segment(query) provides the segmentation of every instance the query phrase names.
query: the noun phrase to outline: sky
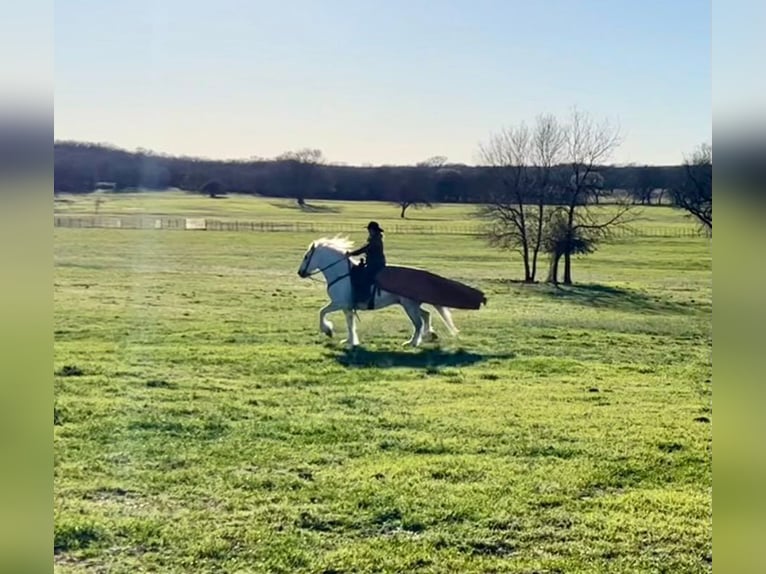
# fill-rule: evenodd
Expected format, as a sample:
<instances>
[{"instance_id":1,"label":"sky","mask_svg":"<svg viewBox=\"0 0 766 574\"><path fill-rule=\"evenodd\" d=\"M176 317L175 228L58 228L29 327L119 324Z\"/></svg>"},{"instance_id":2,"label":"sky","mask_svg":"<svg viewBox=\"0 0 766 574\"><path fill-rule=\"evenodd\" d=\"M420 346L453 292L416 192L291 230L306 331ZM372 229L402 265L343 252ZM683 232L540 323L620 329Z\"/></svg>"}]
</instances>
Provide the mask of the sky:
<instances>
[{"instance_id":1,"label":"sky","mask_svg":"<svg viewBox=\"0 0 766 574\"><path fill-rule=\"evenodd\" d=\"M623 138L610 163L677 164L700 143L712 141L711 44L711 3L694 0L378 0L215 0L168 0L146 1L62 0L55 3L54 130L56 139L107 143L131 150L141 148L176 155L237 159L273 157L285 151L308 147L321 149L329 161L354 165L411 164L439 154L456 163L478 163L478 146L499 129L534 120L539 113L553 113L563 121L574 106L595 118L619 125Z\"/></svg>"}]
</instances>

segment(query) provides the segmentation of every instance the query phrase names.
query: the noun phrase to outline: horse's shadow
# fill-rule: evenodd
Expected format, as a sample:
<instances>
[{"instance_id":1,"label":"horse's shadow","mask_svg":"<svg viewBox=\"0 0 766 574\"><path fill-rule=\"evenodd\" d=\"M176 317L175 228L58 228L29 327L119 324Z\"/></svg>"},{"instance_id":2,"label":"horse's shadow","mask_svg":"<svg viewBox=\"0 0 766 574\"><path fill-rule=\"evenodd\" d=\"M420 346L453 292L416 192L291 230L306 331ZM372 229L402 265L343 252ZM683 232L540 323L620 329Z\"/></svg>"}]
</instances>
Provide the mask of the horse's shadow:
<instances>
[{"instance_id":1,"label":"horse's shadow","mask_svg":"<svg viewBox=\"0 0 766 574\"><path fill-rule=\"evenodd\" d=\"M513 358L513 353L495 354L486 354L473 352L460 349L449 351L439 348L423 349L415 351L411 350L373 350L360 347L345 350L329 353L329 356L345 367L384 368L406 368L425 369L443 367L461 367L473 365L490 359L506 359Z\"/></svg>"}]
</instances>

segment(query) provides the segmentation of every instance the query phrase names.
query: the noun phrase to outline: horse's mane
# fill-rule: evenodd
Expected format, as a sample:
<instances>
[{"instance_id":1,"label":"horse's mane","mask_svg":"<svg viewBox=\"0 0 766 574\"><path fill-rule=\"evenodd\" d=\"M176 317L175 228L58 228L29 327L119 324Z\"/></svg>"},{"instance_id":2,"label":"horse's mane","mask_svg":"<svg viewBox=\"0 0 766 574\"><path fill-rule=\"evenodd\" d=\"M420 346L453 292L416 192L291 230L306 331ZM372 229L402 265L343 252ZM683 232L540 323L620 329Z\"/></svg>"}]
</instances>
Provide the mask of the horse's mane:
<instances>
[{"instance_id":1,"label":"horse's mane","mask_svg":"<svg viewBox=\"0 0 766 574\"><path fill-rule=\"evenodd\" d=\"M333 237L323 237L316 240L312 243L317 247L325 247L335 251L344 252L348 251L354 246L354 242L344 236L337 236Z\"/></svg>"}]
</instances>

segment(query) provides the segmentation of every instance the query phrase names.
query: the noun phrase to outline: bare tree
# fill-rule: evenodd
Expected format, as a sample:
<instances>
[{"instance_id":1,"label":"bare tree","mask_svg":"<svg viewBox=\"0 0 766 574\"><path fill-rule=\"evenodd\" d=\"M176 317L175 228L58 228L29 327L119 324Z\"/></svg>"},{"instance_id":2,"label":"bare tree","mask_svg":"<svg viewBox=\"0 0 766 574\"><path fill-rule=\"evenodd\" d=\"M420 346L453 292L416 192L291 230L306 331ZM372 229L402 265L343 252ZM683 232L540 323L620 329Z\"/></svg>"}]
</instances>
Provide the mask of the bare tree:
<instances>
[{"instance_id":1,"label":"bare tree","mask_svg":"<svg viewBox=\"0 0 766 574\"><path fill-rule=\"evenodd\" d=\"M562 186L563 209L565 225L563 252L558 255L564 257L563 284L572 284L571 257L577 253L578 238L583 239L587 235L593 246L599 237L605 237L612 227L625 222L630 206L628 202L622 203L605 217L601 217L603 210L598 213L589 207L599 192L598 182L604 180L594 176L599 166L604 164L621 142L620 130L606 121L598 124L586 113L574 108L570 115L569 122L565 129L564 158L570 172L569 184ZM548 280L557 284L558 261L551 268Z\"/></svg>"},{"instance_id":2,"label":"bare tree","mask_svg":"<svg viewBox=\"0 0 766 574\"><path fill-rule=\"evenodd\" d=\"M318 166L325 163L325 159L320 149L305 148L298 150L285 152L274 159L283 163L286 170L285 177L288 196L294 197L300 207L305 207L305 197L310 193L312 185L316 184L315 180Z\"/></svg>"},{"instance_id":3,"label":"bare tree","mask_svg":"<svg viewBox=\"0 0 766 574\"><path fill-rule=\"evenodd\" d=\"M538 176L537 189L537 224L535 232L532 268L533 280L536 272L538 255L543 243L546 226L550 224L553 212L550 208L546 214L546 203L554 194L557 182L554 176L554 168L561 161L565 143L565 131L554 116L550 114L538 115L535 131L533 135L533 145L532 156L537 169Z\"/></svg>"},{"instance_id":4,"label":"bare tree","mask_svg":"<svg viewBox=\"0 0 766 574\"><path fill-rule=\"evenodd\" d=\"M712 233L712 148L710 144L704 143L695 150L690 158L686 158L684 164L684 174L682 182L671 190L674 204L683 209L696 218L707 229Z\"/></svg>"},{"instance_id":5,"label":"bare tree","mask_svg":"<svg viewBox=\"0 0 766 574\"><path fill-rule=\"evenodd\" d=\"M652 193L655 187L653 178L648 165L636 166L629 177L628 181L630 186L628 191L634 203L639 203L642 205L651 204Z\"/></svg>"},{"instance_id":6,"label":"bare tree","mask_svg":"<svg viewBox=\"0 0 766 574\"><path fill-rule=\"evenodd\" d=\"M409 173L395 191L393 203L400 208L400 217L405 219L408 208L432 207L435 199L434 194L436 175L436 170L446 163L447 158L443 156L434 156L417 163L415 167L408 169Z\"/></svg>"},{"instance_id":7,"label":"bare tree","mask_svg":"<svg viewBox=\"0 0 766 574\"><path fill-rule=\"evenodd\" d=\"M528 282L534 280L530 263L530 229L528 220L532 217L527 207L531 190L530 172L531 148L529 130L523 122L518 126L504 129L490 137L489 142L480 145L480 156L484 163L497 169L500 180L499 188L493 190L491 203L480 209L482 216L489 221L485 236L490 245L506 249L516 250L521 254L524 266L524 279Z\"/></svg>"},{"instance_id":8,"label":"bare tree","mask_svg":"<svg viewBox=\"0 0 766 574\"><path fill-rule=\"evenodd\" d=\"M491 136L487 143L480 145L479 154L482 162L496 169L500 179L498 188L493 190L490 202L479 209L479 215L488 221L485 236L490 245L517 251L521 254L524 266L524 281L533 282L536 278L538 255L543 246L544 232L551 210L545 207L553 185L553 168L560 158L564 142L562 129L552 115L538 116L535 127L532 131L523 123L517 126L505 129Z\"/></svg>"},{"instance_id":9,"label":"bare tree","mask_svg":"<svg viewBox=\"0 0 766 574\"><path fill-rule=\"evenodd\" d=\"M426 178L421 172L410 176L399 186L395 193L396 198L393 203L399 207L400 211L400 218L405 218L407 210L410 208L418 209L422 207L432 207L433 203L429 200Z\"/></svg>"}]
</instances>

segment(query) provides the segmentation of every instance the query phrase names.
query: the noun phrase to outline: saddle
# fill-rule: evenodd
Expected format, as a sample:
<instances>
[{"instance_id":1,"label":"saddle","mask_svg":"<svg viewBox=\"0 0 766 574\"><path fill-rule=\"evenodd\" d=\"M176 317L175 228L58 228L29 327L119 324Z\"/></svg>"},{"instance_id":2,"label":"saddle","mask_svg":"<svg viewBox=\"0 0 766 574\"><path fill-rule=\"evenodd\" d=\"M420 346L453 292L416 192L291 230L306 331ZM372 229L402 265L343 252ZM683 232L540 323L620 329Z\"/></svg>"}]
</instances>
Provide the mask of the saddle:
<instances>
[{"instance_id":1,"label":"saddle","mask_svg":"<svg viewBox=\"0 0 766 574\"><path fill-rule=\"evenodd\" d=\"M380 289L377 285L375 279L370 277L370 270L367 266L364 259L359 264L352 264L350 271L350 275L353 297L353 303L355 308L360 308L363 306L370 310L374 309L374 300L376 289L379 294Z\"/></svg>"}]
</instances>

